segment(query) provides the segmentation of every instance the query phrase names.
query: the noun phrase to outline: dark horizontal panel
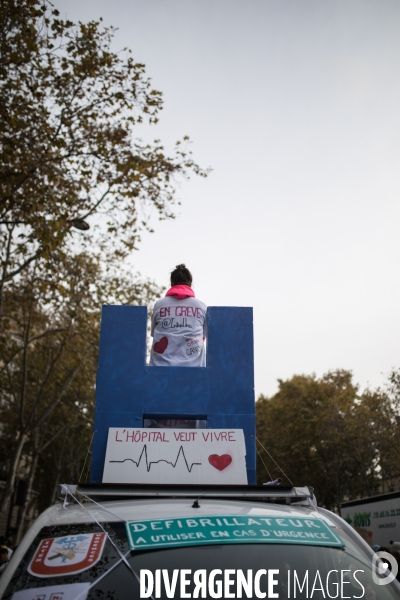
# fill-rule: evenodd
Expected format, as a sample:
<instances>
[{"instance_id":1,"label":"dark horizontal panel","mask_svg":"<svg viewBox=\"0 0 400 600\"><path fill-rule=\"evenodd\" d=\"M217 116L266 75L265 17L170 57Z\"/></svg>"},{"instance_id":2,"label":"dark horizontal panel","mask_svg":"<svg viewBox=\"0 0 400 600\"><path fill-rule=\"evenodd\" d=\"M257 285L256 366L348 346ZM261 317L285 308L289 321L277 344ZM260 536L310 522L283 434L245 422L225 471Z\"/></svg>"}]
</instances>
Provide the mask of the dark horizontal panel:
<instances>
[{"instance_id":1,"label":"dark horizontal panel","mask_svg":"<svg viewBox=\"0 0 400 600\"><path fill-rule=\"evenodd\" d=\"M159 497L168 498L224 498L248 500L290 500L294 501L312 497L308 487L277 486L273 485L268 486L230 485L210 485L196 484L192 485L164 484L120 484L80 483L76 486L68 486L73 494L82 494L94 499L98 498L111 500L135 498L155 498ZM58 497L64 498L66 490L60 485Z\"/></svg>"}]
</instances>

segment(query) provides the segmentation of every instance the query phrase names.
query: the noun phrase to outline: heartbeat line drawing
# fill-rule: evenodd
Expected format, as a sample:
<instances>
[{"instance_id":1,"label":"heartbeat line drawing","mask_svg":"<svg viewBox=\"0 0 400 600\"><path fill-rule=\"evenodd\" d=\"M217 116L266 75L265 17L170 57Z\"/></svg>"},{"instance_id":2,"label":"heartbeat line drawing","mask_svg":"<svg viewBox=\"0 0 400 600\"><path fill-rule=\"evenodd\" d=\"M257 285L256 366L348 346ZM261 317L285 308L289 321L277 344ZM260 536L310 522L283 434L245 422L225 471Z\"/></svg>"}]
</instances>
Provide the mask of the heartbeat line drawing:
<instances>
[{"instance_id":1,"label":"heartbeat line drawing","mask_svg":"<svg viewBox=\"0 0 400 600\"><path fill-rule=\"evenodd\" d=\"M195 465L201 466L202 463L196 462L191 463L190 468L187 461L182 444L180 447L175 462L171 462L164 459L160 459L156 461L148 461L147 450L147 445L145 444L143 448L138 461L128 458L121 460L112 460L108 462L113 463L123 463L127 461L130 461L135 464L138 469L144 454L145 458L147 472L149 472L153 464L157 464L161 462L165 462L175 468L179 459L181 452L188 471L190 473Z\"/></svg>"}]
</instances>

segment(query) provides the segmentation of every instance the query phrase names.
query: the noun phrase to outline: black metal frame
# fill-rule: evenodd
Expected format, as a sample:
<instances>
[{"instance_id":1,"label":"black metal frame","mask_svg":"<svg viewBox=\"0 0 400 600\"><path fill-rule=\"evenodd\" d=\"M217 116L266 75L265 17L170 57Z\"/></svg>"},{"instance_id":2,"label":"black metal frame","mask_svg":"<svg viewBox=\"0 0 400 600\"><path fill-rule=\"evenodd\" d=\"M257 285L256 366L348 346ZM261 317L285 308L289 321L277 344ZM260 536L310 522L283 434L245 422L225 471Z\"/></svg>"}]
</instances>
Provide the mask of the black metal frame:
<instances>
[{"instance_id":1,"label":"black metal frame","mask_svg":"<svg viewBox=\"0 0 400 600\"><path fill-rule=\"evenodd\" d=\"M268 485L215 485L193 484L188 485L170 484L123 484L101 483L81 483L66 486L76 496L84 495L96 500L146 499L165 498L186 498L197 499L201 498L224 499L271 502L281 502L288 504L312 497L312 488L304 487ZM67 494L65 487L59 486L57 495L58 499L64 499Z\"/></svg>"}]
</instances>

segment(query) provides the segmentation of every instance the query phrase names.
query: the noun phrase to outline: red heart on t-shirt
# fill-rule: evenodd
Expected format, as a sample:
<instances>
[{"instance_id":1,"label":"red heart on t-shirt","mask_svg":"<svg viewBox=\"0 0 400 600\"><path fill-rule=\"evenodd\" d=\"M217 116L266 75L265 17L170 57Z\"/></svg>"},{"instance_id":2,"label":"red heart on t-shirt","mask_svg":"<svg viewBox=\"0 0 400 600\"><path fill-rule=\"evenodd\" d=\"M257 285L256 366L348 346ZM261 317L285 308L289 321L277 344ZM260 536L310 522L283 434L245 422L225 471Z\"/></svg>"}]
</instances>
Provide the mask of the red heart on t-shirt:
<instances>
[{"instance_id":1,"label":"red heart on t-shirt","mask_svg":"<svg viewBox=\"0 0 400 600\"><path fill-rule=\"evenodd\" d=\"M161 354L163 354L166 349L168 345L168 338L164 336L157 342L155 342L153 348L154 352Z\"/></svg>"},{"instance_id":2,"label":"red heart on t-shirt","mask_svg":"<svg viewBox=\"0 0 400 600\"><path fill-rule=\"evenodd\" d=\"M208 460L211 465L215 468L221 471L225 469L232 462L232 458L231 456L227 454L221 455L214 454L209 456Z\"/></svg>"}]
</instances>

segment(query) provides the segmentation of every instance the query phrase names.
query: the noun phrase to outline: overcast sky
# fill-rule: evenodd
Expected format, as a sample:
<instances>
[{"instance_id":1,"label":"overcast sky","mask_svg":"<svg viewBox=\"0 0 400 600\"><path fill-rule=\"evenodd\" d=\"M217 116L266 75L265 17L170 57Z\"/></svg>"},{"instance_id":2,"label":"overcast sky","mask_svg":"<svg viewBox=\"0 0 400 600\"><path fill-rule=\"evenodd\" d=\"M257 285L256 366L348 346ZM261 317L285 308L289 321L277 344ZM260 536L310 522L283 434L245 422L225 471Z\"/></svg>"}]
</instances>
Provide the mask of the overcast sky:
<instances>
[{"instance_id":1,"label":"overcast sky","mask_svg":"<svg viewBox=\"0 0 400 600\"><path fill-rule=\"evenodd\" d=\"M140 249L132 259L133 269L167 286L169 273L181 261L193 272L195 294L209 305L254 306L256 394L272 395L277 389L277 379L286 379L295 374L322 374L337 367L352 370L361 388L382 386L389 370L399 365L400 281L400 0L112 0L56 0L55 5L72 21L103 18L105 23L118 27L113 49L132 48L134 59L144 63L156 89L163 91L165 106L152 137L161 139L171 151L175 140L189 134L195 159L201 166L214 169L206 180L194 176L179 186L179 219L154 224L155 234L143 234Z\"/></svg>"}]
</instances>

